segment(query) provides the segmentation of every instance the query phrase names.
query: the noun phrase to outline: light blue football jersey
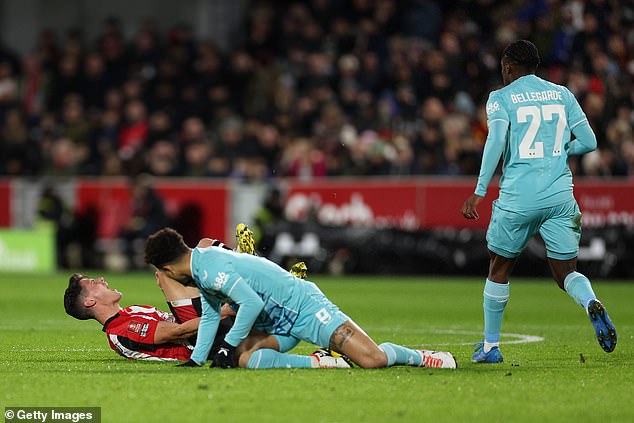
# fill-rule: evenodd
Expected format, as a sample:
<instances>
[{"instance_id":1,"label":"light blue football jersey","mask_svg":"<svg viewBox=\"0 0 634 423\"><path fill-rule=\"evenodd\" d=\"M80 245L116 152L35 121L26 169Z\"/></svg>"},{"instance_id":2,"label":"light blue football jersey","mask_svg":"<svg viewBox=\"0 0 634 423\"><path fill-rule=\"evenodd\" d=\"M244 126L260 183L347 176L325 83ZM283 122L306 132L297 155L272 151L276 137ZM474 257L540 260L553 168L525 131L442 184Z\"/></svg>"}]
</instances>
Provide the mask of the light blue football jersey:
<instances>
[{"instance_id":1,"label":"light blue football jersey","mask_svg":"<svg viewBox=\"0 0 634 423\"><path fill-rule=\"evenodd\" d=\"M239 309L234 325L225 338L230 344L237 346L248 334L252 327L276 335L288 336L298 317L298 312L308 282L294 276L276 264L264 258L238 253L217 247L193 248L190 265L193 278L200 291L203 310L196 347L191 358L199 363L204 363L211 347L217 329L220 313L220 304L226 303L236 306L244 307L243 314ZM257 315L251 315L250 310L256 310Z\"/></svg>"},{"instance_id":2,"label":"light blue football jersey","mask_svg":"<svg viewBox=\"0 0 634 423\"><path fill-rule=\"evenodd\" d=\"M240 278L265 302L262 313L258 318L256 326L270 333L287 334L288 325L294 321L294 315L299 307L302 296L302 285L308 282L295 277L275 263L262 257L238 253L221 248L211 247L207 248L197 248L192 251L192 275L207 299L211 301L215 300L232 304L231 295L234 286Z\"/></svg>"},{"instance_id":3,"label":"light blue football jersey","mask_svg":"<svg viewBox=\"0 0 634 423\"><path fill-rule=\"evenodd\" d=\"M565 87L551 83L534 75L526 75L516 80L503 88L490 93L486 108L489 129L497 123L508 123L507 132L496 139L488 138L486 143L495 143L485 148L480 175L475 193L484 196L502 151L503 165L498 206L510 210L531 210L549 207L563 203L573 198L573 188L572 175L567 162L571 132L576 126L588 122L585 115L573 94Z\"/></svg>"}]
</instances>

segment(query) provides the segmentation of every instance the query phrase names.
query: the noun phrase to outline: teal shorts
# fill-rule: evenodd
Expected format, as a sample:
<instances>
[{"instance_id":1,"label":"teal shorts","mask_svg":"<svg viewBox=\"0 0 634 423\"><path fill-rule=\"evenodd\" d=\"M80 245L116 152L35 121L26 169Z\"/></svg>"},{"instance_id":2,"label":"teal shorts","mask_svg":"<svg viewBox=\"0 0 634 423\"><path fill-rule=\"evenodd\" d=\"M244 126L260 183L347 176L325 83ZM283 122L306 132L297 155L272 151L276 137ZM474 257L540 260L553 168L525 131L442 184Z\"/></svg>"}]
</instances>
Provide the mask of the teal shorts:
<instances>
[{"instance_id":1,"label":"teal shorts","mask_svg":"<svg viewBox=\"0 0 634 423\"><path fill-rule=\"evenodd\" d=\"M276 339L278 343L279 347L279 352L285 353L293 349L301 340L291 336L285 336L275 334L277 335L273 335Z\"/></svg>"},{"instance_id":2,"label":"teal shorts","mask_svg":"<svg viewBox=\"0 0 634 423\"><path fill-rule=\"evenodd\" d=\"M308 282L304 285L303 294L303 298L299 308L299 314L291 330L291 336L322 347L329 347L332 334L337 328L350 319L347 315L340 311L338 307L329 300L314 283Z\"/></svg>"},{"instance_id":3,"label":"teal shorts","mask_svg":"<svg viewBox=\"0 0 634 423\"><path fill-rule=\"evenodd\" d=\"M548 258L560 260L567 260L577 257L579 248L579 242L581 235L581 213L576 201L573 199L565 203L542 209L522 211L514 211L503 209L494 201L492 215L486 237L489 250L506 258L515 258L522 252L530 239L539 232L545 244Z\"/></svg>"}]
</instances>

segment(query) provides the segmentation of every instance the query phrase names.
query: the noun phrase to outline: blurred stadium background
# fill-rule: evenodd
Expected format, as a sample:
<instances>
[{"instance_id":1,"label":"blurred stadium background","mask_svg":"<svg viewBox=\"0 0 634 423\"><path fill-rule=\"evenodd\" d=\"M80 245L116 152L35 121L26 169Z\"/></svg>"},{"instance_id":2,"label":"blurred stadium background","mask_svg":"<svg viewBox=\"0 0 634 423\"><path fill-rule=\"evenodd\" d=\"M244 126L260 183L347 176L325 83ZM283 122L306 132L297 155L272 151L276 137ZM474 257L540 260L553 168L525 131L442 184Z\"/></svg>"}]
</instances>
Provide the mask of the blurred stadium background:
<instances>
[{"instance_id":1,"label":"blurred stadium background","mask_svg":"<svg viewBox=\"0 0 634 423\"><path fill-rule=\"evenodd\" d=\"M234 224L245 221L255 229L261 253L281 263L297 259L306 260L311 272L333 273L484 274L488 261L483 237L496 189L490 189L479 222L463 221L458 210L474 187L486 133L484 106L489 91L500 86L499 55L509 41L525 37L538 44L542 57L541 76L570 88L580 101L598 137L599 150L569 163L576 176L576 195L585 216L579 267L592 276L634 278L634 89L634 4L612 0L525 1L333 0L291 1L203 0L151 0L97 2L85 0L0 0L0 271L45 271L70 268L128 271L142 268L143 239L165 224L179 229L191 244L204 235L232 242ZM519 263L515 274L547 275L540 241L533 241Z\"/></svg>"}]
</instances>

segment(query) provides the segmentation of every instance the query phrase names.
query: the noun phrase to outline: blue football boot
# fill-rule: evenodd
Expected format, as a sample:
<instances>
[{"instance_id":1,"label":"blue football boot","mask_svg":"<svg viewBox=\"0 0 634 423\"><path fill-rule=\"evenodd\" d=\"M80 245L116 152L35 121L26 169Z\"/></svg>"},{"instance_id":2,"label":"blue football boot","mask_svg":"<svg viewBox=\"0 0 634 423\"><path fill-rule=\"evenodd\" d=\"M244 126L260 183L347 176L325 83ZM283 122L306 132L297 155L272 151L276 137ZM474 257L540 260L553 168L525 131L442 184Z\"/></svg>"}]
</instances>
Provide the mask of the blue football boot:
<instances>
[{"instance_id":1,"label":"blue football boot","mask_svg":"<svg viewBox=\"0 0 634 423\"><path fill-rule=\"evenodd\" d=\"M587 312L591 322L595 330L597 340L605 352L611 352L615 349L617 342L617 336L615 328L609 317L607 312L601 302L595 299L593 299L588 303Z\"/></svg>"},{"instance_id":2,"label":"blue football boot","mask_svg":"<svg viewBox=\"0 0 634 423\"><path fill-rule=\"evenodd\" d=\"M493 347L490 351L484 353L484 342L482 342L475 344L474 354L472 356L472 363L503 363L503 356L500 350L497 346Z\"/></svg>"}]
</instances>

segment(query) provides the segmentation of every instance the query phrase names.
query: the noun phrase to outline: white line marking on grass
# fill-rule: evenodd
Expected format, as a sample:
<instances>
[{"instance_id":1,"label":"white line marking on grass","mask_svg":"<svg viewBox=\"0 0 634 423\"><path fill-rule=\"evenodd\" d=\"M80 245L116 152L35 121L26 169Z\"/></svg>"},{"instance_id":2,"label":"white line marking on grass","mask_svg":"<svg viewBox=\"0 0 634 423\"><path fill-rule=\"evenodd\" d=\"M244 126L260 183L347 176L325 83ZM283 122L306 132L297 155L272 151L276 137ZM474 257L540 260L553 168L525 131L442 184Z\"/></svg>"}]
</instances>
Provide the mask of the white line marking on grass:
<instances>
[{"instance_id":1,"label":"white line marking on grass","mask_svg":"<svg viewBox=\"0 0 634 423\"><path fill-rule=\"evenodd\" d=\"M501 338L516 338L518 339L500 341L500 344L517 344L539 342L543 341L545 338L534 335L510 333L501 333ZM429 332L437 334L464 335L472 335L483 336L481 331L466 331L454 330L432 329ZM435 345L473 345L475 342L465 342L461 343L450 343L432 344Z\"/></svg>"},{"instance_id":2,"label":"white line marking on grass","mask_svg":"<svg viewBox=\"0 0 634 423\"><path fill-rule=\"evenodd\" d=\"M30 349L26 348L13 347L12 350L14 352L95 352L110 351L110 349L102 348L32 348Z\"/></svg>"},{"instance_id":3,"label":"white line marking on grass","mask_svg":"<svg viewBox=\"0 0 634 423\"><path fill-rule=\"evenodd\" d=\"M448 329L424 328L407 328L398 326L392 327L380 327L370 327L369 330L374 331L397 332L413 332L419 334L421 333L454 335L463 335L474 336L474 341L468 342L431 343L411 345L413 344L406 345L404 346L413 347L419 347L425 345L445 346L458 345L474 345L477 339L481 339L483 335L481 331L471 331ZM501 333L502 340L499 344L517 344L539 342L543 341L545 339L540 336L526 334L508 333ZM514 338L516 339L507 340L503 338Z\"/></svg>"}]
</instances>

